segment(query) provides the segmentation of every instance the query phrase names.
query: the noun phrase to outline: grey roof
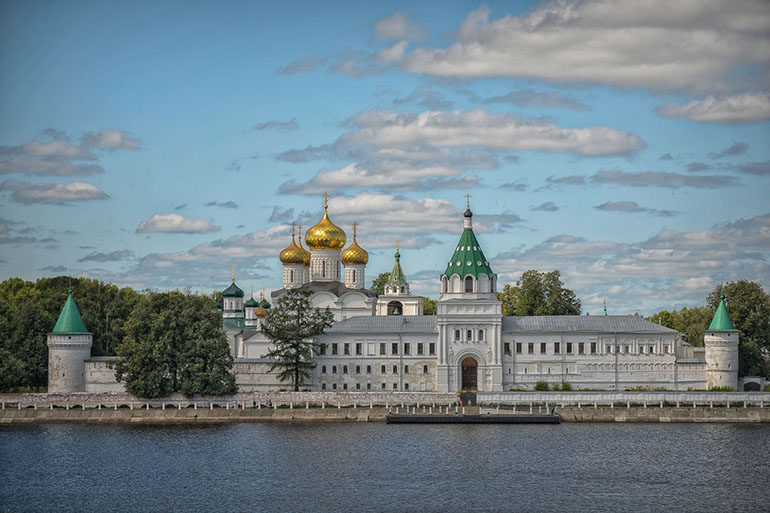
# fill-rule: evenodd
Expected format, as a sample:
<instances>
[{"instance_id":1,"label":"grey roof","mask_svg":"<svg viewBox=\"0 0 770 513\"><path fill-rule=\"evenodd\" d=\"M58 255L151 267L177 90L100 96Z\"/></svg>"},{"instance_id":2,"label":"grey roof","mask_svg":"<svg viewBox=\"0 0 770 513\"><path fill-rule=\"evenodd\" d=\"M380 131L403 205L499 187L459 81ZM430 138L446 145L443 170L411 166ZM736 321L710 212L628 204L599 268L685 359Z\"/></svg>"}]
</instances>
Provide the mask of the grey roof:
<instances>
[{"instance_id":1,"label":"grey roof","mask_svg":"<svg viewBox=\"0 0 770 513\"><path fill-rule=\"evenodd\" d=\"M333 293L338 298L344 294L350 292L359 292L369 297L377 298L377 294L372 290L363 288L361 289L352 289L345 286L344 283L338 282L324 282L312 281L301 286L299 290L309 290L313 292L319 292L321 291ZM271 292L271 297L274 301L286 292L284 288Z\"/></svg>"},{"instance_id":2,"label":"grey roof","mask_svg":"<svg viewBox=\"0 0 770 513\"><path fill-rule=\"evenodd\" d=\"M563 315L561 316L513 316L503 317L503 324L502 328L504 333L521 332L557 332L630 333L677 333L677 331L651 322L635 315L617 316L581 316Z\"/></svg>"},{"instance_id":3,"label":"grey roof","mask_svg":"<svg viewBox=\"0 0 770 513\"><path fill-rule=\"evenodd\" d=\"M325 333L437 333L436 316L355 316L336 323Z\"/></svg>"}]
</instances>

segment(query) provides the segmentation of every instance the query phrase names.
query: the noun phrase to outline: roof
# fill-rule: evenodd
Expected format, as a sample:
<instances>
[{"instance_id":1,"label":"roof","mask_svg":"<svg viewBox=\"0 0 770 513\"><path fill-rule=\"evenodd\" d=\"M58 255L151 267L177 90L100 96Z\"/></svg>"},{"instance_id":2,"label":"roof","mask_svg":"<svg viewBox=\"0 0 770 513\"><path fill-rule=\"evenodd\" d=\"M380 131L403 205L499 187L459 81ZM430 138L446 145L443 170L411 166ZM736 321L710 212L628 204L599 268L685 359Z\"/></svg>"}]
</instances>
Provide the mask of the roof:
<instances>
[{"instance_id":1,"label":"roof","mask_svg":"<svg viewBox=\"0 0 770 513\"><path fill-rule=\"evenodd\" d=\"M502 329L504 333L523 332L584 332L607 333L678 333L677 331L651 322L640 317L632 315L620 316L586 316L563 315L559 316L513 316L503 317L503 324Z\"/></svg>"},{"instance_id":2,"label":"roof","mask_svg":"<svg viewBox=\"0 0 770 513\"><path fill-rule=\"evenodd\" d=\"M241 329L245 328L245 319L241 317L242 318L222 318L222 325L223 329L228 330Z\"/></svg>"},{"instance_id":3,"label":"roof","mask_svg":"<svg viewBox=\"0 0 770 513\"><path fill-rule=\"evenodd\" d=\"M230 286L223 291L222 294L223 297L244 297L244 291L238 287L233 281Z\"/></svg>"},{"instance_id":4,"label":"roof","mask_svg":"<svg viewBox=\"0 0 770 513\"><path fill-rule=\"evenodd\" d=\"M398 286L407 284L406 277L400 264L400 254L398 249L395 254L395 263L393 269L388 278L387 285L393 285Z\"/></svg>"},{"instance_id":5,"label":"roof","mask_svg":"<svg viewBox=\"0 0 770 513\"><path fill-rule=\"evenodd\" d=\"M244 306L247 307L251 307L255 308L259 306L261 304L252 297L244 303Z\"/></svg>"},{"instance_id":6,"label":"roof","mask_svg":"<svg viewBox=\"0 0 770 513\"><path fill-rule=\"evenodd\" d=\"M55 334L90 334L83 321L72 295L72 291L70 289L68 297L52 332Z\"/></svg>"},{"instance_id":7,"label":"roof","mask_svg":"<svg viewBox=\"0 0 770 513\"><path fill-rule=\"evenodd\" d=\"M358 292L370 297L376 298L377 294L373 291L365 288L359 289L353 289L346 287L342 282L326 282L312 281L299 287L300 290L308 290L312 292L328 292L333 294L339 298L344 294L350 292ZM275 300L286 293L286 289L282 288L271 292L271 297Z\"/></svg>"},{"instance_id":8,"label":"roof","mask_svg":"<svg viewBox=\"0 0 770 513\"><path fill-rule=\"evenodd\" d=\"M449 278L454 274L458 274L462 279L469 274L478 279L480 275L484 274L492 278L494 274L476 238L472 228L465 228L462 234L450 261L447 266L444 275Z\"/></svg>"},{"instance_id":9,"label":"roof","mask_svg":"<svg viewBox=\"0 0 770 513\"><path fill-rule=\"evenodd\" d=\"M720 302L710 325L707 331L738 331L734 327L728 313L724 300L725 296L721 294Z\"/></svg>"},{"instance_id":10,"label":"roof","mask_svg":"<svg viewBox=\"0 0 770 513\"><path fill-rule=\"evenodd\" d=\"M436 316L355 316L335 323L332 327L326 330L326 333L437 333L436 320Z\"/></svg>"}]
</instances>

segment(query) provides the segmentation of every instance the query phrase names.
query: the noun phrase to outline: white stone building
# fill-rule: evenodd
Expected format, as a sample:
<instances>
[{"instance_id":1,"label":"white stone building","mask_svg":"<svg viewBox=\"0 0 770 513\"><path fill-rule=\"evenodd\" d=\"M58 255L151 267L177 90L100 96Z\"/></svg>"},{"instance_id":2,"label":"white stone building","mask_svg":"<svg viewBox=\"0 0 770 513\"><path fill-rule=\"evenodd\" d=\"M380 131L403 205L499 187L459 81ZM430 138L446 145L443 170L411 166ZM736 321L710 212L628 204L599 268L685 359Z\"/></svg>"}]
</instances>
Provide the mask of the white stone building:
<instances>
[{"instance_id":1,"label":"white stone building","mask_svg":"<svg viewBox=\"0 0 770 513\"><path fill-rule=\"evenodd\" d=\"M336 323L316 340L315 369L305 388L318 391L415 391L454 392L463 390L500 391L531 389L540 381L559 386L569 382L573 389L622 390L637 388L679 390L727 387L738 389L738 333L733 327L722 300L705 337L705 348L694 348L682 340L680 333L635 316L502 316L502 304L497 298L497 275L493 272L474 233L470 208L465 211L461 236L438 283L439 297L436 316L423 316L423 298L411 295L398 250L383 296L365 288L368 253L358 245L355 224L352 243L346 248L346 233L330 220L326 200L322 220L305 233L306 250L302 243L302 230L279 255L283 266L283 288L272 293L273 301L292 288L309 289L311 305L331 310ZM235 361L236 382L242 391L273 390L289 387L267 372L269 361L264 358L272 343L260 331L271 305L264 298L244 300L244 292L233 282L223 293L223 324ZM56 328L49 339L51 386L61 391L114 390L122 385L110 382L104 358L87 358L85 327L76 326L70 335ZM70 296L61 316L76 308ZM83 343L71 344L61 336L77 336Z\"/></svg>"}]
</instances>

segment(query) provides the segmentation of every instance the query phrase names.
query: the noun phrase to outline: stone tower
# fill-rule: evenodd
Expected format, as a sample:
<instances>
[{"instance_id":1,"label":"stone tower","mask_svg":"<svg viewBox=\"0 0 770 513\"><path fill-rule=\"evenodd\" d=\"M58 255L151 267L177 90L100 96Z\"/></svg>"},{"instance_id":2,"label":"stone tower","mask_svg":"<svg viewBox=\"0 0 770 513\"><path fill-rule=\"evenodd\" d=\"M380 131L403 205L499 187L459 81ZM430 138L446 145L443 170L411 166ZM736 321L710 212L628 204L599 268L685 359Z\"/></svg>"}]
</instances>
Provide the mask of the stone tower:
<instances>
[{"instance_id":1,"label":"stone tower","mask_svg":"<svg viewBox=\"0 0 770 513\"><path fill-rule=\"evenodd\" d=\"M423 315L424 302L424 298L417 296L411 296L409 288L409 284L400 262L400 252L397 240L394 266L384 287L384 294L378 297L376 308L376 315L380 316L387 315Z\"/></svg>"},{"instance_id":2,"label":"stone tower","mask_svg":"<svg viewBox=\"0 0 770 513\"><path fill-rule=\"evenodd\" d=\"M49 350L48 381L48 393L58 393L85 392L85 361L90 357L93 335L86 328L72 295L72 291L70 288L68 297L53 330L47 337L47 342Z\"/></svg>"},{"instance_id":3,"label":"stone tower","mask_svg":"<svg viewBox=\"0 0 770 513\"><path fill-rule=\"evenodd\" d=\"M709 327L704 334L707 389L718 387L729 387L738 390L738 370L739 358L738 354L739 338L739 331L734 328L724 302L725 296L721 295L720 303Z\"/></svg>"},{"instance_id":4,"label":"stone tower","mask_svg":"<svg viewBox=\"0 0 770 513\"><path fill-rule=\"evenodd\" d=\"M363 289L365 285L365 268L368 262L368 252L358 245L357 240L357 224L353 223L353 241L350 246L341 253L341 261L344 266L344 282L346 287L352 289Z\"/></svg>"}]
</instances>

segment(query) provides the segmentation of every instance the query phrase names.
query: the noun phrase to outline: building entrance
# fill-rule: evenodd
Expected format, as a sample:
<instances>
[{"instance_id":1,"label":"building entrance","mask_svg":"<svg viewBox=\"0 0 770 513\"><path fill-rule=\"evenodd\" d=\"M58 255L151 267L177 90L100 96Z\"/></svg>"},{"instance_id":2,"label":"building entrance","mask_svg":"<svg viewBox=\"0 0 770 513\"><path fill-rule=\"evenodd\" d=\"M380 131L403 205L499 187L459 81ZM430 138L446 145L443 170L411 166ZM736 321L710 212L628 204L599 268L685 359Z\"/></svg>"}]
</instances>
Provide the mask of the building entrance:
<instances>
[{"instance_id":1,"label":"building entrance","mask_svg":"<svg viewBox=\"0 0 770 513\"><path fill-rule=\"evenodd\" d=\"M478 363L474 358L468 357L461 362L462 374L462 390L477 390L477 375Z\"/></svg>"}]
</instances>

